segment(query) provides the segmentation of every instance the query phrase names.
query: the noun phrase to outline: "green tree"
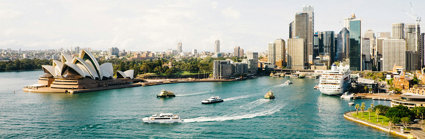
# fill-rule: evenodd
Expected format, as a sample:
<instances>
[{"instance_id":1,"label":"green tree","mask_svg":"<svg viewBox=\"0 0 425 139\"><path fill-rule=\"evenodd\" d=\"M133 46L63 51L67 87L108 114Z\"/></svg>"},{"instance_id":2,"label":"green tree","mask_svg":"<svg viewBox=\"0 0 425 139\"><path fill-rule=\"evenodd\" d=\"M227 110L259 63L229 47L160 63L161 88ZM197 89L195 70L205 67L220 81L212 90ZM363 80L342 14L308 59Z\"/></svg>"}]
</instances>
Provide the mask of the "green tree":
<instances>
[{"instance_id":1,"label":"green tree","mask_svg":"<svg viewBox=\"0 0 425 139\"><path fill-rule=\"evenodd\" d=\"M362 102L360 108L363 113L366 107L364 102Z\"/></svg>"},{"instance_id":2,"label":"green tree","mask_svg":"<svg viewBox=\"0 0 425 139\"><path fill-rule=\"evenodd\" d=\"M408 128L407 127L410 121L410 118L408 117L404 117L400 119L402 120L401 121L402 123L404 128Z\"/></svg>"},{"instance_id":3,"label":"green tree","mask_svg":"<svg viewBox=\"0 0 425 139\"><path fill-rule=\"evenodd\" d=\"M373 113L373 109L372 108L368 108L367 112L368 111L369 120L370 120L371 114L372 111Z\"/></svg>"},{"instance_id":4,"label":"green tree","mask_svg":"<svg viewBox=\"0 0 425 139\"><path fill-rule=\"evenodd\" d=\"M355 106L356 112L356 114L358 114L358 110L360 106L358 105L360 104L356 104Z\"/></svg>"},{"instance_id":5,"label":"green tree","mask_svg":"<svg viewBox=\"0 0 425 139\"><path fill-rule=\"evenodd\" d=\"M397 118L400 120L403 117L409 117L411 120L414 113L408 109L408 107L401 105L397 105L399 106L392 107L389 109L385 115L386 117ZM399 123L397 122L392 122L395 123Z\"/></svg>"},{"instance_id":6,"label":"green tree","mask_svg":"<svg viewBox=\"0 0 425 139\"><path fill-rule=\"evenodd\" d=\"M381 112L381 111L378 107L376 110L375 108L375 112L377 123L379 120L379 115Z\"/></svg>"},{"instance_id":7,"label":"green tree","mask_svg":"<svg viewBox=\"0 0 425 139\"><path fill-rule=\"evenodd\" d=\"M380 113L381 115L385 115L388 110L390 107L389 106L381 105L376 105L378 106L374 106L373 110L374 109L375 112L377 109L380 109Z\"/></svg>"}]
</instances>

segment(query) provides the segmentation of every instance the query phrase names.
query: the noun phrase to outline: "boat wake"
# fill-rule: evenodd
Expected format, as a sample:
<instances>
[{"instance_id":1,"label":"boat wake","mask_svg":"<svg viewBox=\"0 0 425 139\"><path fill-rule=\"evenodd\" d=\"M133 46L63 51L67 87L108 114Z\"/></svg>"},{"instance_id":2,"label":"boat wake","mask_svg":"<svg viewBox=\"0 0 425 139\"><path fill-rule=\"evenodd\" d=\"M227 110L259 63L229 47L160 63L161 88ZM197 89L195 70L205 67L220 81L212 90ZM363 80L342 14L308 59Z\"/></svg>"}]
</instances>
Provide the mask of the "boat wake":
<instances>
[{"instance_id":1,"label":"boat wake","mask_svg":"<svg viewBox=\"0 0 425 139\"><path fill-rule=\"evenodd\" d=\"M289 86L287 84L283 83L281 84L273 86L276 87L280 87Z\"/></svg>"},{"instance_id":2,"label":"boat wake","mask_svg":"<svg viewBox=\"0 0 425 139\"><path fill-rule=\"evenodd\" d=\"M263 116L271 115L279 111L280 111L281 108L283 108L283 105L279 106L272 107L271 109L270 109L263 111L255 113L254 113L239 115L219 116L217 117L201 117L189 119L185 119L182 121L188 123L195 122L204 122L219 121L236 120L247 119L256 117Z\"/></svg>"},{"instance_id":3,"label":"boat wake","mask_svg":"<svg viewBox=\"0 0 425 139\"><path fill-rule=\"evenodd\" d=\"M206 94L212 91L202 91L204 92L199 92L187 94L175 95L178 96L193 96L197 95Z\"/></svg>"},{"instance_id":4,"label":"boat wake","mask_svg":"<svg viewBox=\"0 0 425 139\"><path fill-rule=\"evenodd\" d=\"M250 97L256 94L250 94L252 95L248 95L240 96L232 97L224 99L222 100L226 101L229 101L241 99Z\"/></svg>"},{"instance_id":5,"label":"boat wake","mask_svg":"<svg viewBox=\"0 0 425 139\"><path fill-rule=\"evenodd\" d=\"M270 99L260 99L256 100L252 102L250 102L246 104L240 106L240 108L247 109L251 109L261 105L270 101Z\"/></svg>"}]
</instances>

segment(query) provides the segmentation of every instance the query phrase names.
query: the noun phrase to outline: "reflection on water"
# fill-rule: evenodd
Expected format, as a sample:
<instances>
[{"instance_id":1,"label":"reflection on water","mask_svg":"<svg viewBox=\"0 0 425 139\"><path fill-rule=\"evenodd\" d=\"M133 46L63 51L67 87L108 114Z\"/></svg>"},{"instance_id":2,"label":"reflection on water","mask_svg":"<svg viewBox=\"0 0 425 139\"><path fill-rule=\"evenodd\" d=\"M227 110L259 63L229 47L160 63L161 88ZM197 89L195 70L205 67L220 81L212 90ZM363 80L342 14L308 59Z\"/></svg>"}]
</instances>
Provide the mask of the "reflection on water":
<instances>
[{"instance_id":1,"label":"reflection on water","mask_svg":"<svg viewBox=\"0 0 425 139\"><path fill-rule=\"evenodd\" d=\"M342 114L347 111L354 108L347 105L347 101L334 97L321 95L318 91L313 89L318 80L310 79L290 79L294 84L287 86L277 86L289 79L279 78L262 77L250 80L231 82L184 83L110 90L79 94L25 93L21 92L22 86L36 83L40 70L32 72L12 72L0 73L0 84L7 84L0 91L0 138L44 138L48 137L71 138L89 138L93 137L102 138L158 138L169 137L192 138L344 138L348 137L357 138L392 138L388 134L344 120ZM168 125L143 124L141 118L160 112L167 112L179 114L187 123ZM200 101L211 96L219 96L227 100L222 103L207 105L201 105ZM163 89L175 92L177 97L166 99L159 99L155 96ZM368 107L371 103L389 105L388 102L365 100L355 100L355 103L365 102ZM263 95L270 90L274 92L276 99L272 100L263 100ZM18 90L15 94L12 90Z\"/></svg>"}]
</instances>

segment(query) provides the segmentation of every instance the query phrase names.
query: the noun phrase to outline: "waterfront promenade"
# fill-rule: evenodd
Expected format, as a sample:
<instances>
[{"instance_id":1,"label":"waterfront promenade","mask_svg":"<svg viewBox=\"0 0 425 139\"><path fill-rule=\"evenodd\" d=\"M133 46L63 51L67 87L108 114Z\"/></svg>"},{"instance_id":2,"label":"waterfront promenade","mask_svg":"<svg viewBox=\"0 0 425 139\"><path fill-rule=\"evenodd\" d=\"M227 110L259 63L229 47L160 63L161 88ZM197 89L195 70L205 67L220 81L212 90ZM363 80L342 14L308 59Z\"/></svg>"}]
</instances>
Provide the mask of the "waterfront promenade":
<instances>
[{"instance_id":1,"label":"waterfront promenade","mask_svg":"<svg viewBox=\"0 0 425 139\"><path fill-rule=\"evenodd\" d=\"M394 135L406 138L412 138L425 139L425 132L420 129L418 130L417 128L413 129L411 129L410 133L404 133L400 131L400 129L389 128L389 126L385 126L372 123L355 117L352 115L357 112L355 111L349 111L351 112L347 112L343 115L345 119L358 123L364 125L377 129L382 131L387 132Z\"/></svg>"}]
</instances>

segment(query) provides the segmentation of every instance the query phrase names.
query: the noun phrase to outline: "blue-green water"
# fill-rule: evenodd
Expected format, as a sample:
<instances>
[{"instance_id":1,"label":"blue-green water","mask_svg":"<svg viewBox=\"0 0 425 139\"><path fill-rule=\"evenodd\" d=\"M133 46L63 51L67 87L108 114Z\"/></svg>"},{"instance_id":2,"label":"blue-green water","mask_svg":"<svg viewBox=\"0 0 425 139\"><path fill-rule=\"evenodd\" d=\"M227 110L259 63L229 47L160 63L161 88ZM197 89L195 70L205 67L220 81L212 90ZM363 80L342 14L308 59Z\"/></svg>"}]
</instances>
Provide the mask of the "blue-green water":
<instances>
[{"instance_id":1,"label":"blue-green water","mask_svg":"<svg viewBox=\"0 0 425 139\"><path fill-rule=\"evenodd\" d=\"M6 72L0 73L0 138L42 138L46 137L73 138L102 138L135 137L142 138L151 137L158 138L162 137L177 138L308 138L396 138L389 134L345 120L341 114L354 108L348 105L348 101L334 97L322 95L313 88L317 81L313 79L291 79L295 84L288 86L282 86L283 82L288 79L264 77L250 80L218 83L185 83L120 89L73 95L65 94L35 93L25 93L21 91L23 86L35 83L42 71L33 71L29 72ZM160 112L169 112L179 114L186 122L178 124L143 124L141 118ZM225 98L225 102L211 105L201 105L200 101L215 95ZM158 99L154 96L163 89L170 90L176 93L177 97L169 99ZM276 99L269 101L261 98L269 89L275 93ZM365 102L368 107L371 103L389 105L388 101L356 100L355 103Z\"/></svg>"}]
</instances>

